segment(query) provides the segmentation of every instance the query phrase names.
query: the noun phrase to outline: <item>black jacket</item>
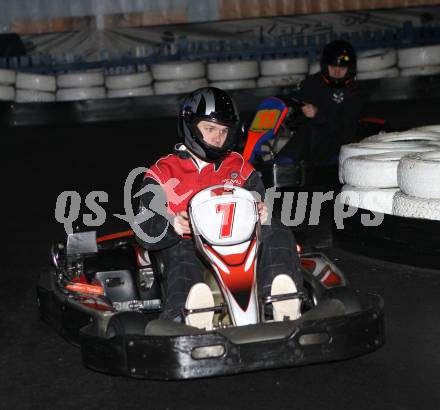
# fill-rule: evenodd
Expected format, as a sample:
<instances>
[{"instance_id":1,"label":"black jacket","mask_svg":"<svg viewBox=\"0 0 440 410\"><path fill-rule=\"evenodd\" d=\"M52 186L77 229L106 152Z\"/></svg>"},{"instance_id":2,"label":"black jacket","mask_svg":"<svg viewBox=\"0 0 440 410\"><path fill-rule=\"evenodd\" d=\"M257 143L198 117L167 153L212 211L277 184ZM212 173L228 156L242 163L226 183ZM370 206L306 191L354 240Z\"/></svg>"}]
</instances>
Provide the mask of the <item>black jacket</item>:
<instances>
[{"instance_id":1,"label":"black jacket","mask_svg":"<svg viewBox=\"0 0 440 410\"><path fill-rule=\"evenodd\" d=\"M316 73L302 81L298 89L294 92L294 97L301 101L315 105L318 109L316 116L312 119L307 119L306 121L330 138L336 139L341 143L349 142L356 134L362 103L363 99L356 81L345 86L337 88L327 84L320 73Z\"/></svg>"}]
</instances>

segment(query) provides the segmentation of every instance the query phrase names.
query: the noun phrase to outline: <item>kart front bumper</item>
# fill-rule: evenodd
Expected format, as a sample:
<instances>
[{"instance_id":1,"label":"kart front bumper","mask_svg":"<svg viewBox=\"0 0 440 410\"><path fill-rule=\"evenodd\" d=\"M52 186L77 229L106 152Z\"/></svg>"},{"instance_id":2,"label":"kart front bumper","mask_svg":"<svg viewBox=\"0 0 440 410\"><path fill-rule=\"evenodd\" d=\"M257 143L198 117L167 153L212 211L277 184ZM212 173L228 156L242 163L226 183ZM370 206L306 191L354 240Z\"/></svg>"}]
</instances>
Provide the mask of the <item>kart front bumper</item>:
<instances>
[{"instance_id":1,"label":"kart front bumper","mask_svg":"<svg viewBox=\"0 0 440 410\"><path fill-rule=\"evenodd\" d=\"M269 322L236 328L226 328L209 332L191 331L184 335L120 335L109 338L103 338L93 324L85 327L80 331L82 356L86 366L95 370L113 374L142 378L170 380L196 378L230 374L266 369L287 367L346 359L370 353L384 344L384 320L382 299L376 295L368 294L363 296L365 309L354 313L324 318L301 318L296 321L280 322Z\"/></svg>"}]
</instances>

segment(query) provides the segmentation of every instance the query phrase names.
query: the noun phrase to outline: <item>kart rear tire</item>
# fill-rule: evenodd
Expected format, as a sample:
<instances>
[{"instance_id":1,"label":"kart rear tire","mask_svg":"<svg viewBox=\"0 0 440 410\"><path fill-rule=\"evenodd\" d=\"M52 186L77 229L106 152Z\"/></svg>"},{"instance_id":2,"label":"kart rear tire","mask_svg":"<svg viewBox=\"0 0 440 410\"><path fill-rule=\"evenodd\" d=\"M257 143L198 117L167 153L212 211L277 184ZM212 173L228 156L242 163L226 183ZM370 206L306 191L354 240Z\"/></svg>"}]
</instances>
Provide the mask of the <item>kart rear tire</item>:
<instances>
[{"instance_id":1,"label":"kart rear tire","mask_svg":"<svg viewBox=\"0 0 440 410\"><path fill-rule=\"evenodd\" d=\"M151 318L145 314L137 312L123 312L115 315L111 318L107 327L106 334L106 338L109 338L120 335L129 335L138 334L143 335L145 332L145 328Z\"/></svg>"}]
</instances>

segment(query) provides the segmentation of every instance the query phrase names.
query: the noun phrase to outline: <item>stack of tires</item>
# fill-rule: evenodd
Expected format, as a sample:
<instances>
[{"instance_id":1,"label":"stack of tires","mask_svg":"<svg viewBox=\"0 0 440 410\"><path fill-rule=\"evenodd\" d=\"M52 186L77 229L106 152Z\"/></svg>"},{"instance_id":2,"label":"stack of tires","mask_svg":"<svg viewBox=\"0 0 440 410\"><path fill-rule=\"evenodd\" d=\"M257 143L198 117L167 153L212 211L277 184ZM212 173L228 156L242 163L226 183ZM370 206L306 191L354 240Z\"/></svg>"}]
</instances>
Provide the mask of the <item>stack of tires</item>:
<instances>
[{"instance_id":1,"label":"stack of tires","mask_svg":"<svg viewBox=\"0 0 440 410\"><path fill-rule=\"evenodd\" d=\"M304 57L302 58L274 59L275 60L262 60L260 63L260 68L261 76L257 81L257 85L259 88L264 87L273 87L294 85L303 80L308 72L308 59Z\"/></svg>"},{"instance_id":2,"label":"stack of tires","mask_svg":"<svg viewBox=\"0 0 440 410\"><path fill-rule=\"evenodd\" d=\"M413 154L422 155L438 148L440 144L440 133L410 130L406 132L381 134L368 138L358 143L347 144L341 147L339 159L339 175L340 181L343 185L340 201L347 205L387 214L394 214L394 198L400 190L398 179L398 170L401 159Z\"/></svg>"},{"instance_id":3,"label":"stack of tires","mask_svg":"<svg viewBox=\"0 0 440 410\"><path fill-rule=\"evenodd\" d=\"M205 75L205 64L202 62L196 61L198 62L180 62L153 64L151 67L152 76L155 81L153 85L154 93L158 95L188 93L198 88L203 87L208 85Z\"/></svg>"},{"instance_id":4,"label":"stack of tires","mask_svg":"<svg viewBox=\"0 0 440 410\"><path fill-rule=\"evenodd\" d=\"M410 76L431 75L440 74L440 45L433 45L429 46L401 49L398 50L398 65L401 69L400 76Z\"/></svg>"},{"instance_id":5,"label":"stack of tires","mask_svg":"<svg viewBox=\"0 0 440 410\"><path fill-rule=\"evenodd\" d=\"M16 76L16 84L15 101L19 103L48 102L55 101L56 81L55 77L51 75L35 74L19 72Z\"/></svg>"},{"instance_id":6,"label":"stack of tires","mask_svg":"<svg viewBox=\"0 0 440 410\"><path fill-rule=\"evenodd\" d=\"M56 101L70 101L94 99L106 98L106 91L104 87L104 77L103 73L99 71L100 72L82 72L59 74L57 77L57 83L58 89L56 95Z\"/></svg>"},{"instance_id":7,"label":"stack of tires","mask_svg":"<svg viewBox=\"0 0 440 410\"><path fill-rule=\"evenodd\" d=\"M362 80L398 77L400 72L396 66L397 58L396 50L392 49L375 49L373 50L368 50L359 52L357 62L357 79Z\"/></svg>"},{"instance_id":8,"label":"stack of tires","mask_svg":"<svg viewBox=\"0 0 440 410\"><path fill-rule=\"evenodd\" d=\"M155 94L151 85L153 80L150 71L146 71L144 72L132 73L128 74L110 75L106 76L105 83L107 90L107 97L110 98L133 97L142 96L149 96Z\"/></svg>"},{"instance_id":9,"label":"stack of tires","mask_svg":"<svg viewBox=\"0 0 440 410\"><path fill-rule=\"evenodd\" d=\"M7 101L15 101L15 90L14 86L16 81L16 74L14 70L0 69L0 100Z\"/></svg>"},{"instance_id":10,"label":"stack of tires","mask_svg":"<svg viewBox=\"0 0 440 410\"><path fill-rule=\"evenodd\" d=\"M256 79L259 75L259 68L258 61L228 61L224 62L216 62L208 63L207 68L207 75L210 86L211 86L226 90L256 88L257 84Z\"/></svg>"}]
</instances>

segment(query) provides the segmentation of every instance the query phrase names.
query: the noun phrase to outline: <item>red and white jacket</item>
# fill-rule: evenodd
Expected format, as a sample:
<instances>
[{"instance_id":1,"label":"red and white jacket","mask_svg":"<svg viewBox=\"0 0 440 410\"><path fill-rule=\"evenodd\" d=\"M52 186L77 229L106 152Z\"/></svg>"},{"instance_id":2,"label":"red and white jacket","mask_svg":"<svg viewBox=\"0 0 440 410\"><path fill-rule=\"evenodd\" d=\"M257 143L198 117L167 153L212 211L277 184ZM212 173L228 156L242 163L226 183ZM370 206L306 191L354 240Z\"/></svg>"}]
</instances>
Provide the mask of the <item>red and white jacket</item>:
<instances>
[{"instance_id":1,"label":"red and white jacket","mask_svg":"<svg viewBox=\"0 0 440 410\"><path fill-rule=\"evenodd\" d=\"M232 152L217 163L207 163L199 160L191 155L183 145L177 145L174 153L160 159L145 172L142 189L147 191L142 194L140 202L140 210L151 209L155 215L138 225L146 234L152 237L159 237L167 228L167 234L159 241L151 245L140 240L143 247L150 250L156 250L166 248L178 242L181 238L174 230L170 223L176 213L187 210L190 199L198 192L213 185L228 185L239 186L258 193L264 199L264 185L254 168L237 152Z\"/></svg>"}]
</instances>

